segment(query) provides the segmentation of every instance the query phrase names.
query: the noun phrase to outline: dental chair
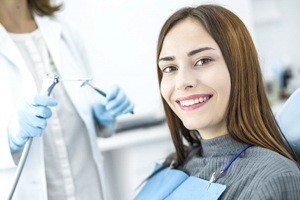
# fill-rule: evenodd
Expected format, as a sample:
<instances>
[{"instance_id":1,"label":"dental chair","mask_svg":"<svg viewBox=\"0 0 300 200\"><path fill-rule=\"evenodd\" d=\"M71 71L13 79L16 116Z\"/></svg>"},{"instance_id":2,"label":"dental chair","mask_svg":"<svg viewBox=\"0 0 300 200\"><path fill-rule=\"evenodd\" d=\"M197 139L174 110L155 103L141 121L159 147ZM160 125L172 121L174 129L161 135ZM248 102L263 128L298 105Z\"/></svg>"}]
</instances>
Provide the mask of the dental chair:
<instances>
[{"instance_id":1,"label":"dental chair","mask_svg":"<svg viewBox=\"0 0 300 200\"><path fill-rule=\"evenodd\" d=\"M300 158L300 86L288 99L285 103L283 107L276 117L276 119L283 133L290 145L293 149L299 158Z\"/></svg>"}]
</instances>

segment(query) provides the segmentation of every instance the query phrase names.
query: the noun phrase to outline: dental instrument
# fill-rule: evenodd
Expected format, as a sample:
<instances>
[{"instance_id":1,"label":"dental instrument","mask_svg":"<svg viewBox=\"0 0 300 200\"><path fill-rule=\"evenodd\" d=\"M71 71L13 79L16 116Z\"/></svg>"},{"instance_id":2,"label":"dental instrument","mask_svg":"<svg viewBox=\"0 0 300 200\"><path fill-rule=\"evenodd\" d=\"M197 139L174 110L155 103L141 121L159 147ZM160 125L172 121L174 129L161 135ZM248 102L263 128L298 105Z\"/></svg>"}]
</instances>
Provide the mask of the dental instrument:
<instances>
[{"instance_id":1,"label":"dental instrument","mask_svg":"<svg viewBox=\"0 0 300 200\"><path fill-rule=\"evenodd\" d=\"M30 137L26 143L24 147L23 152L21 156L20 161L18 165L13 185L9 194L8 199L9 200L11 200L16 189L16 187L17 185L22 172L26 161L28 156L29 151L32 143L33 137ZM59 81L59 77L57 75L53 75L52 77L48 74L47 73L47 78L52 78L53 80L51 84L46 90L46 92L45 92L47 96L51 96L50 95L55 86ZM43 79L47 81L44 82L48 82L48 79ZM47 84L43 83L44 86ZM42 90L43 92L43 89Z\"/></svg>"},{"instance_id":2,"label":"dental instrument","mask_svg":"<svg viewBox=\"0 0 300 200\"><path fill-rule=\"evenodd\" d=\"M91 88L99 94L103 96L104 97L106 97L107 96L105 92L94 86L89 82L92 80L86 80L81 84L81 88L82 87L86 85L90 86L90 88ZM129 112L132 114L134 114L134 111Z\"/></svg>"},{"instance_id":3,"label":"dental instrument","mask_svg":"<svg viewBox=\"0 0 300 200\"><path fill-rule=\"evenodd\" d=\"M22 155L21 156L19 163L17 167L15 178L10 192L8 198L8 200L10 200L12 199L18 183L24 167L25 163L27 159L28 155L33 139L33 137L29 137L28 141L25 143ZM60 79L58 75L54 74L49 74L49 72L43 80L43 83L41 91L42 94L47 94L45 95L50 96L51 93L56 85L57 84L61 81L87 81L91 80L91 78L87 78L69 79Z\"/></svg>"},{"instance_id":4,"label":"dental instrument","mask_svg":"<svg viewBox=\"0 0 300 200\"><path fill-rule=\"evenodd\" d=\"M90 80L87 80L83 82L80 87L82 87L86 85L90 86L91 88L104 97L106 97L106 93L99 89L93 86L90 82Z\"/></svg>"},{"instance_id":5,"label":"dental instrument","mask_svg":"<svg viewBox=\"0 0 300 200\"><path fill-rule=\"evenodd\" d=\"M83 81L83 82L87 81L91 81L93 79L91 78L79 78L77 79L60 79L60 81L81 81L79 82Z\"/></svg>"}]
</instances>

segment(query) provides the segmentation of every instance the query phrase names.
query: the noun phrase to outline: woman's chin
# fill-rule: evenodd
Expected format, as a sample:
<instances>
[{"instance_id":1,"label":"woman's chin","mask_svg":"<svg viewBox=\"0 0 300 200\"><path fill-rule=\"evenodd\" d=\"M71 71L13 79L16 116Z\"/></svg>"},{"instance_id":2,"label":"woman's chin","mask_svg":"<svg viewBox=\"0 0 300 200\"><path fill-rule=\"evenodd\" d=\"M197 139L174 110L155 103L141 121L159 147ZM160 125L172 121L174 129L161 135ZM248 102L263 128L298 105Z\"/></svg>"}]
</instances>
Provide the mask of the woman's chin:
<instances>
[{"instance_id":1,"label":"woman's chin","mask_svg":"<svg viewBox=\"0 0 300 200\"><path fill-rule=\"evenodd\" d=\"M187 129L192 130L199 130L201 126L198 125L200 124L196 124L191 122L183 122L184 125Z\"/></svg>"}]
</instances>

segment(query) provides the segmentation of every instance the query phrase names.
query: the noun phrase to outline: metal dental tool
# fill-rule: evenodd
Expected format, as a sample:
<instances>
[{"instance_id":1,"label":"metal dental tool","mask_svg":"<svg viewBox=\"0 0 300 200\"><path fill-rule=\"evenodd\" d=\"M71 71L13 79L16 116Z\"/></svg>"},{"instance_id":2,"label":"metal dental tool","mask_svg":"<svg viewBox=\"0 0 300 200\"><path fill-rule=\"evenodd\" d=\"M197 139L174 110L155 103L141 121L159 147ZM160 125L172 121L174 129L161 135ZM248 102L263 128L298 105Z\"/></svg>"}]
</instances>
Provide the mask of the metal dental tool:
<instances>
[{"instance_id":1,"label":"metal dental tool","mask_svg":"<svg viewBox=\"0 0 300 200\"><path fill-rule=\"evenodd\" d=\"M19 179L24 167L25 163L27 159L30 148L32 143L33 137L30 137L24 146L23 152L20 159L17 169L15 178L13 184L12 188L9 194L8 200L11 200L16 189ZM59 81L59 79L58 75L54 74L47 74L47 78L44 79L43 85L44 87L47 83L44 82L49 82L49 80L51 81L51 85L47 88L45 92L47 96L51 96L50 95L55 86ZM42 91L44 91L43 88Z\"/></svg>"},{"instance_id":2,"label":"metal dental tool","mask_svg":"<svg viewBox=\"0 0 300 200\"><path fill-rule=\"evenodd\" d=\"M55 74L46 74L47 77L51 79L44 79L44 83L46 80L50 80L50 82L52 78L52 84L47 88L45 94L46 92L47 96L51 96L50 95L56 84L60 81L62 80L59 80L59 76ZM45 91L42 87L42 93ZM47 86L45 85L47 84L43 83L44 86Z\"/></svg>"},{"instance_id":3,"label":"metal dental tool","mask_svg":"<svg viewBox=\"0 0 300 200\"><path fill-rule=\"evenodd\" d=\"M104 97L106 97L106 93L99 89L93 86L90 82L90 80L88 80L84 81L81 85L81 87L82 87L86 85L90 86L91 88Z\"/></svg>"},{"instance_id":4,"label":"metal dental tool","mask_svg":"<svg viewBox=\"0 0 300 200\"><path fill-rule=\"evenodd\" d=\"M98 88L94 86L89 82L92 80L86 80L81 84L81 88L82 87L86 85L90 86L90 88L91 88L99 94L104 97L106 97L106 93ZM129 113L134 114L134 112L132 111Z\"/></svg>"},{"instance_id":5,"label":"metal dental tool","mask_svg":"<svg viewBox=\"0 0 300 200\"><path fill-rule=\"evenodd\" d=\"M90 81L93 79L91 78L79 78L77 79L60 79L60 81L80 81L81 82L82 81L87 82L85 81Z\"/></svg>"},{"instance_id":6,"label":"metal dental tool","mask_svg":"<svg viewBox=\"0 0 300 200\"><path fill-rule=\"evenodd\" d=\"M51 96L50 95L56 85L57 84L61 81L90 81L91 79L92 78L88 78L68 79L60 79L58 75L54 74L46 74L46 76L43 80L42 88L41 90L41 94L46 94L47 96ZM22 172L32 143L33 137L30 137L24 146L23 152L20 159L16 172L16 175L14 180L13 185L9 194L8 199L9 200L11 200L15 191L20 177Z\"/></svg>"}]
</instances>

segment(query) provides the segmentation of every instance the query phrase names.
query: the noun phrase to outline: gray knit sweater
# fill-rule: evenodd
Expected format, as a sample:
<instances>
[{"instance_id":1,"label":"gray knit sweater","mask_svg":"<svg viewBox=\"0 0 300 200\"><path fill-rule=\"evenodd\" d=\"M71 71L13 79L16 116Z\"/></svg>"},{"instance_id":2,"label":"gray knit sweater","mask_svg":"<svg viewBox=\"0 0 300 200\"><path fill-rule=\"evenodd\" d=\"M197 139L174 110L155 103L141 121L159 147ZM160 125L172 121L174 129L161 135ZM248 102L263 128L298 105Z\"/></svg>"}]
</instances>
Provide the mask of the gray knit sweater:
<instances>
[{"instance_id":1,"label":"gray knit sweater","mask_svg":"<svg viewBox=\"0 0 300 200\"><path fill-rule=\"evenodd\" d=\"M275 152L264 148L254 146L247 149L230 167L225 175L219 178L216 182L226 185L227 187L220 199L233 200L237 199L240 200L300 200L300 171L296 165L291 161ZM187 162L183 168L184 171L189 174L204 179L209 180L213 172L222 170L229 161L245 144L240 143L232 139L228 134L217 138L202 141L202 157L194 156Z\"/></svg>"}]
</instances>

